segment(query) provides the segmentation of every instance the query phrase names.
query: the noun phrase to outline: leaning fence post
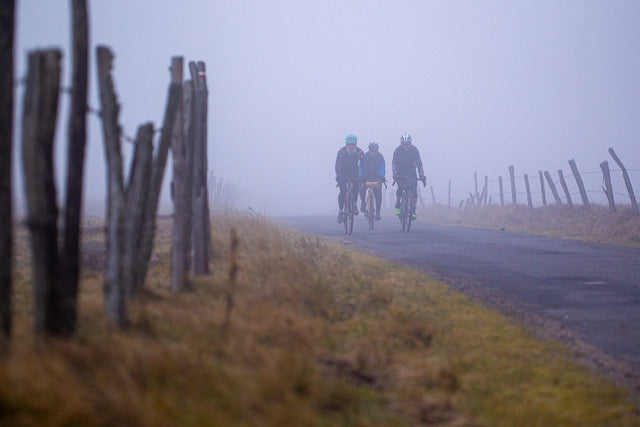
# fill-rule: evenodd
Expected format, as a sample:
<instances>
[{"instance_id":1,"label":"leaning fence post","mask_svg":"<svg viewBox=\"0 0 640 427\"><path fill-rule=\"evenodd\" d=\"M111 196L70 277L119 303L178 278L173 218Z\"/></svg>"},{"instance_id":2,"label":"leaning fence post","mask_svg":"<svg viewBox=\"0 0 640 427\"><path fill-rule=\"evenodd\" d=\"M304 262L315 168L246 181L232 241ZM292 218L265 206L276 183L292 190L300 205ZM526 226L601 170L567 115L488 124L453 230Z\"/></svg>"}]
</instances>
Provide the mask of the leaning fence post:
<instances>
[{"instance_id":1,"label":"leaning fence post","mask_svg":"<svg viewBox=\"0 0 640 427\"><path fill-rule=\"evenodd\" d=\"M430 190L432 198L432 201L435 206L436 203L435 197L434 193L433 186L430 186Z\"/></svg>"},{"instance_id":2,"label":"leaning fence post","mask_svg":"<svg viewBox=\"0 0 640 427\"><path fill-rule=\"evenodd\" d=\"M541 170L538 171L541 189L542 199L543 206L547 206L546 196L545 189L543 171Z\"/></svg>"},{"instance_id":3,"label":"leaning fence post","mask_svg":"<svg viewBox=\"0 0 640 427\"><path fill-rule=\"evenodd\" d=\"M570 206L574 206L569 192L568 187L565 181L562 169L558 169L558 173L561 185L564 191L567 200L567 204Z\"/></svg>"},{"instance_id":4,"label":"leaning fence post","mask_svg":"<svg viewBox=\"0 0 640 427\"><path fill-rule=\"evenodd\" d=\"M479 199L478 185L477 172L474 172L474 178L475 194L474 192L476 199L480 200Z\"/></svg>"},{"instance_id":5,"label":"leaning fence post","mask_svg":"<svg viewBox=\"0 0 640 427\"><path fill-rule=\"evenodd\" d=\"M618 165L622 171L625 183L630 199L633 212L637 215L639 213L635 196L629 176L627 171L625 167L613 149L614 148L609 148L609 152L614 160Z\"/></svg>"},{"instance_id":6,"label":"leaning fence post","mask_svg":"<svg viewBox=\"0 0 640 427\"><path fill-rule=\"evenodd\" d=\"M550 174L547 170L546 172L545 170L544 175L546 178L555 200L557 204L562 204L562 203L561 199L557 190Z\"/></svg>"},{"instance_id":7,"label":"leaning fence post","mask_svg":"<svg viewBox=\"0 0 640 427\"><path fill-rule=\"evenodd\" d=\"M576 164L574 159L569 160L569 164L571 168L580 192L583 203L584 206L588 208L590 205L584 185Z\"/></svg>"},{"instance_id":8,"label":"leaning fence post","mask_svg":"<svg viewBox=\"0 0 640 427\"><path fill-rule=\"evenodd\" d=\"M499 183L499 187L500 203L501 206L504 206L504 200L503 183L502 176L499 176L499 180L498 178Z\"/></svg>"},{"instance_id":9,"label":"leaning fence post","mask_svg":"<svg viewBox=\"0 0 640 427\"><path fill-rule=\"evenodd\" d=\"M600 165L603 173L604 185L603 189L608 200L610 210L616 211L615 203L614 198L611 180L609 167L607 161L603 161Z\"/></svg>"},{"instance_id":10,"label":"leaning fence post","mask_svg":"<svg viewBox=\"0 0 640 427\"><path fill-rule=\"evenodd\" d=\"M531 194L529 181L528 176L527 174L524 174L524 178L527 196L527 200L528 206L529 208L533 208L533 206Z\"/></svg>"},{"instance_id":11,"label":"leaning fence post","mask_svg":"<svg viewBox=\"0 0 640 427\"><path fill-rule=\"evenodd\" d=\"M512 202L514 204L518 203L517 202L516 188L515 181L514 166L509 166L509 170L511 182Z\"/></svg>"}]
</instances>

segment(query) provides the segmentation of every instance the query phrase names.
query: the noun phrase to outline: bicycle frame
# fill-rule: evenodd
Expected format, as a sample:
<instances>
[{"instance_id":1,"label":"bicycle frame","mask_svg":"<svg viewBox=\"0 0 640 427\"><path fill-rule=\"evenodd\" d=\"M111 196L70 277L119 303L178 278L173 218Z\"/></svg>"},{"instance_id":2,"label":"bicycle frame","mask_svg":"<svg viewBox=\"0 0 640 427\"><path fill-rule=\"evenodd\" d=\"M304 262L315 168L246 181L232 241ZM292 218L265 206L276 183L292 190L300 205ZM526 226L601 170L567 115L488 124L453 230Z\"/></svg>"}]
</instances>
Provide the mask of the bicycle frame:
<instances>
[{"instance_id":1,"label":"bicycle frame","mask_svg":"<svg viewBox=\"0 0 640 427\"><path fill-rule=\"evenodd\" d=\"M401 230L406 232L410 231L412 219L412 208L415 209L415 206L411 205L416 202L413 199L411 190L408 187L408 183L413 178L409 178L401 181L402 182L397 182L400 189L401 189L400 206L400 212L399 217L401 225ZM420 179L415 178L416 182Z\"/></svg>"}]
</instances>

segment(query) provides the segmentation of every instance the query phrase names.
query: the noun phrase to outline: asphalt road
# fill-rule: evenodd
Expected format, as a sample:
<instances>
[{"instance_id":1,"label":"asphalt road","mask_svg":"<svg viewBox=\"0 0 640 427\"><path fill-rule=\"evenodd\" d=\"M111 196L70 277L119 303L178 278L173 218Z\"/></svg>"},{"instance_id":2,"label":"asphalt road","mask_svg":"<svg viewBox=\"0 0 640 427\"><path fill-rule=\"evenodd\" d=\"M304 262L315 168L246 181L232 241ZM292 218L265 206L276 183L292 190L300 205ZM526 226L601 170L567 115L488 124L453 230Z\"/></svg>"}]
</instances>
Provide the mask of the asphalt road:
<instances>
[{"instance_id":1,"label":"asphalt road","mask_svg":"<svg viewBox=\"0 0 640 427\"><path fill-rule=\"evenodd\" d=\"M500 231L430 225L417 221L409 233L401 232L396 218L386 218L376 223L376 230L369 231L362 216L356 217L353 235L345 235L334 217L323 216L279 218L287 226L336 240L359 250L405 264L439 278L454 288L523 323L540 335L563 342L575 350L579 359L600 372L640 393L640 249L553 239Z\"/></svg>"}]
</instances>

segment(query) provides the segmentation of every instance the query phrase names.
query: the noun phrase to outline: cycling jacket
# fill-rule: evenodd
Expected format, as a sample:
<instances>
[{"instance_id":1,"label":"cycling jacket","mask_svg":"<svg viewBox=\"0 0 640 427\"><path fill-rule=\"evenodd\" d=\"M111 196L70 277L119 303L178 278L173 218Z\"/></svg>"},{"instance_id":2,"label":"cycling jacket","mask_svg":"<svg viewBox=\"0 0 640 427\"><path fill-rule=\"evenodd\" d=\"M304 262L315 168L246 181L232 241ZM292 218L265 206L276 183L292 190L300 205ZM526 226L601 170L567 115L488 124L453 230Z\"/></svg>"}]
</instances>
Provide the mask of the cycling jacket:
<instances>
[{"instance_id":1,"label":"cycling jacket","mask_svg":"<svg viewBox=\"0 0 640 427\"><path fill-rule=\"evenodd\" d=\"M363 150L358 147L354 147L353 153L348 151L349 146L346 145L338 151L336 158L335 167L336 178L360 178L361 169L360 171L361 165L360 163L364 156Z\"/></svg>"},{"instance_id":2,"label":"cycling jacket","mask_svg":"<svg viewBox=\"0 0 640 427\"><path fill-rule=\"evenodd\" d=\"M385 177L385 161L382 153L370 151L365 153L363 159L361 163L362 167L362 177L365 179L380 179Z\"/></svg>"},{"instance_id":3,"label":"cycling jacket","mask_svg":"<svg viewBox=\"0 0 640 427\"><path fill-rule=\"evenodd\" d=\"M417 178L416 169L417 169L419 175L424 175L423 165L420 156L418 149L414 145L408 144L402 144L396 148L393 155L392 166L394 176L403 177L413 177Z\"/></svg>"}]
</instances>

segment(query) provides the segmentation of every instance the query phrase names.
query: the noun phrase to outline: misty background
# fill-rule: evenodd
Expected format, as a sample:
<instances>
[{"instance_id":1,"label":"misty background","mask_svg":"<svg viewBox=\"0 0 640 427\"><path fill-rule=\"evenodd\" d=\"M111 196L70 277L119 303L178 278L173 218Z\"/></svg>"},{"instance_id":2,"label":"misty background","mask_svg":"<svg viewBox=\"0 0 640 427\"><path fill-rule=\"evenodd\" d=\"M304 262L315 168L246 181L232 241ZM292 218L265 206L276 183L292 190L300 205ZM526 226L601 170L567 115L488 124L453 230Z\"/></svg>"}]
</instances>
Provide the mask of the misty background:
<instances>
[{"instance_id":1,"label":"misty background","mask_svg":"<svg viewBox=\"0 0 640 427\"><path fill-rule=\"evenodd\" d=\"M452 181L453 204L474 192L473 172L490 177L489 193L497 203L497 176L503 176L506 200L510 201L508 166L513 164L517 175L529 174L533 191L539 190L537 170L549 170L555 178L559 168L571 175L567 161L575 158L593 200L604 204L598 163L608 159L611 169L618 169L606 151L612 146L630 171L636 192L640 191L640 81L640 1L613 1L307 1L109 0L89 3L90 59L90 107L99 108L95 64L95 45L106 44L115 52L114 80L121 107L120 121L126 135L133 137L139 124L150 120L160 128L168 90L170 56L206 62L209 92L209 168L213 175L238 186L239 206L272 215L337 212L337 192L334 179L334 159L348 132L357 134L360 148L375 140L386 159L390 181L391 157L402 133L409 132L421 153L427 178L439 202L446 203L448 181ZM26 76L26 56L30 49L55 46L63 48L63 86L70 86L70 12L68 2L57 0L26 0L17 2L16 39L16 77ZM85 204L93 206L104 201L107 178L99 117L89 115ZM62 95L57 140L58 189L62 189L65 160L68 95ZM16 86L16 156L20 155L20 132L24 86ZM620 172L613 173L617 202L628 203ZM172 169L168 162L161 211L172 211L168 190ZM19 161L14 170L18 200L22 192ZM579 200L574 179L567 178L575 200ZM131 144L123 143L125 155L131 152ZM524 192L524 183L519 179L518 192ZM540 194L534 194L534 203L540 204Z\"/></svg>"}]
</instances>

